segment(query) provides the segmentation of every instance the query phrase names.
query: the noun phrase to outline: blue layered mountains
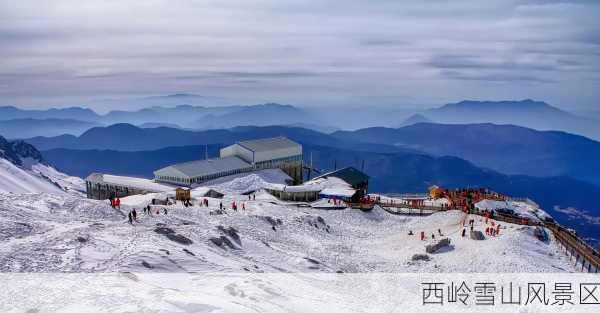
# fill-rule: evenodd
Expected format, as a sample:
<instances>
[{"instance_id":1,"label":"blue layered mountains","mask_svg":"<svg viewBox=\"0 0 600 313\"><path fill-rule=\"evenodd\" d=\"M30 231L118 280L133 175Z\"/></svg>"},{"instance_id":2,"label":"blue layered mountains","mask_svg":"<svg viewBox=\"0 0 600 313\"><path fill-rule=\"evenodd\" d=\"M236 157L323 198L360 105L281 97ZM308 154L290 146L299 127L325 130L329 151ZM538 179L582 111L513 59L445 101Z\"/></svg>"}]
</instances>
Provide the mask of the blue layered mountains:
<instances>
[{"instance_id":1,"label":"blue layered mountains","mask_svg":"<svg viewBox=\"0 0 600 313\"><path fill-rule=\"evenodd\" d=\"M543 177L548 176L566 176L600 185L600 142L581 136L558 131L539 131L514 125L476 124L443 124L420 123L396 129L380 127L368 128L355 131L338 131L331 135L342 140L369 143L385 144L412 149L436 156L454 156L470 161L479 166L492 169L507 174L518 174Z\"/></svg>"},{"instance_id":2,"label":"blue layered mountains","mask_svg":"<svg viewBox=\"0 0 600 313\"><path fill-rule=\"evenodd\" d=\"M449 124L467 124L478 123L511 124L539 130L560 130L575 134L583 135L593 139L600 139L600 116L591 112L576 114L555 107L543 102L526 99L517 101L463 101L425 110L385 107L378 107L374 105L359 107L320 107L300 108L295 106L273 103L250 105L198 105L207 101L218 103L220 99L184 94L137 99L111 100L111 107L137 107L146 103L147 107L129 111L121 110L113 110L105 114L99 114L89 109L76 107L60 109L36 110L21 109L11 106L0 106L0 122L19 119L34 119L38 121L49 119L59 119L91 123L102 126L124 123L136 125L176 125L180 128L199 130L229 128L239 126L255 126L290 125L328 132L337 129L358 129L376 126L399 127L425 122ZM47 133L35 128L29 129L23 125L23 134L19 138L38 136L54 136L57 132ZM66 134L81 135L81 127L63 128Z\"/></svg>"},{"instance_id":3,"label":"blue layered mountains","mask_svg":"<svg viewBox=\"0 0 600 313\"><path fill-rule=\"evenodd\" d=\"M8 138L29 138L42 134L46 136L56 136L64 134L70 134L79 135L90 129L102 125L98 123L78 120L74 119L54 118L39 119L29 118L17 118L19 119L0 120L0 134Z\"/></svg>"},{"instance_id":4,"label":"blue layered mountains","mask_svg":"<svg viewBox=\"0 0 600 313\"><path fill-rule=\"evenodd\" d=\"M238 126L303 125L307 128L313 128L324 129L329 127L313 113L293 106L274 103L267 103L254 105L233 105L213 107L186 105L179 105L172 107L155 106L132 111L114 110L102 115L91 110L77 107L60 109L38 110L31 110L21 109L11 106L0 106L0 133L7 137L14 138L27 138L37 136L54 136L64 134L79 135L92 127L126 123L148 128L148 126L174 125L178 128L200 130L229 128Z\"/></svg>"},{"instance_id":5,"label":"blue layered mountains","mask_svg":"<svg viewBox=\"0 0 600 313\"><path fill-rule=\"evenodd\" d=\"M600 140L600 126L598 118L591 114L585 116L574 114L550 105L544 102L526 99L518 101L476 101L468 100L447 104L438 108L430 109L420 113L425 117L438 123L455 124L488 123L517 125L539 130L559 130L581 135Z\"/></svg>"}]
</instances>

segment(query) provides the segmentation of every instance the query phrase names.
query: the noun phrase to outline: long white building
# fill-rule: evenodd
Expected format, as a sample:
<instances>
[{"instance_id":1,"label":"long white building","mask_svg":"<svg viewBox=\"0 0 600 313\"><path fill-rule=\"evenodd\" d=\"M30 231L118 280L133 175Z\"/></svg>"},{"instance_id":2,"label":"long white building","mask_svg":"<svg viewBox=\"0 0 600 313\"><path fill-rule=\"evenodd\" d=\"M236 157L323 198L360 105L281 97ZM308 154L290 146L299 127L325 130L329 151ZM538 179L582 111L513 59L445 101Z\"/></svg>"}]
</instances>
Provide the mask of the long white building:
<instances>
[{"instance_id":1,"label":"long white building","mask_svg":"<svg viewBox=\"0 0 600 313\"><path fill-rule=\"evenodd\" d=\"M155 181L186 186L225 176L256 170L271 168L280 168L293 179L295 184L302 183L302 146L295 142L284 137L275 137L255 140L241 141L220 150L220 158L187 162L173 165L154 171Z\"/></svg>"}]
</instances>

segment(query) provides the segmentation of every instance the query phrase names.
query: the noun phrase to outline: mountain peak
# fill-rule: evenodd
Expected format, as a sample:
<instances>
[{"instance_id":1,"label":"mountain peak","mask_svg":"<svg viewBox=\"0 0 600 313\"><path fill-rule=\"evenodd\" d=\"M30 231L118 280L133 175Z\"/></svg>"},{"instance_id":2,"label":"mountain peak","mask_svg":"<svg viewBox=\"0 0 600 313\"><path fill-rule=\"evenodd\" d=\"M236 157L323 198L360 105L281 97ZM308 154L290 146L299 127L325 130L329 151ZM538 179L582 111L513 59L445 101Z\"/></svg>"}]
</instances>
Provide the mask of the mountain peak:
<instances>
[{"instance_id":1,"label":"mountain peak","mask_svg":"<svg viewBox=\"0 0 600 313\"><path fill-rule=\"evenodd\" d=\"M23 166L23 159L32 159L36 161L41 163L45 163L45 162L41 154L34 146L30 144L20 140L14 141L7 141L4 137L0 136L0 158L3 158L18 166Z\"/></svg>"},{"instance_id":2,"label":"mountain peak","mask_svg":"<svg viewBox=\"0 0 600 313\"><path fill-rule=\"evenodd\" d=\"M418 113L412 115L402 122L400 126L407 126L416 124L421 123L430 123L433 121L423 115Z\"/></svg>"}]
</instances>

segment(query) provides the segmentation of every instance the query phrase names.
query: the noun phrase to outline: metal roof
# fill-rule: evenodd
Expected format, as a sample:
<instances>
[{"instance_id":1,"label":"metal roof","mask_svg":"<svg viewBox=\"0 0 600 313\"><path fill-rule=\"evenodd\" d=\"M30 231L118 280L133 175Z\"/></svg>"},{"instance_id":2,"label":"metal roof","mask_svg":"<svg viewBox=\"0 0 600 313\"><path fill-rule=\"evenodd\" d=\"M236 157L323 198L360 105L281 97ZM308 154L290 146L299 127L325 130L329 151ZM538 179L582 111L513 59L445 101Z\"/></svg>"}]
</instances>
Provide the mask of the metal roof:
<instances>
[{"instance_id":1,"label":"metal roof","mask_svg":"<svg viewBox=\"0 0 600 313\"><path fill-rule=\"evenodd\" d=\"M85 180L92 183L106 184L116 186L135 188L144 190L149 191L161 192L168 191L175 189L175 187L169 185L158 183L148 179L134 177L120 176L107 174L97 173L91 173Z\"/></svg>"},{"instance_id":2,"label":"metal roof","mask_svg":"<svg viewBox=\"0 0 600 313\"><path fill-rule=\"evenodd\" d=\"M353 167L346 167L341 169L334 171L315 177L315 179L333 176L341 179L353 186L354 186L363 182L367 182L369 179L368 175Z\"/></svg>"},{"instance_id":3,"label":"metal roof","mask_svg":"<svg viewBox=\"0 0 600 313\"><path fill-rule=\"evenodd\" d=\"M154 172L155 175L172 176L177 176L189 178L199 177L209 175L216 174L228 171L232 171L251 168L252 165L236 156L229 156L231 157L218 158L203 160L199 160L176 164L160 169Z\"/></svg>"},{"instance_id":4,"label":"metal roof","mask_svg":"<svg viewBox=\"0 0 600 313\"><path fill-rule=\"evenodd\" d=\"M300 147L301 145L285 137L281 136L279 137L267 138L261 139L242 141L238 142L239 145L249 150L256 152L277 150L281 149L294 148Z\"/></svg>"}]
</instances>

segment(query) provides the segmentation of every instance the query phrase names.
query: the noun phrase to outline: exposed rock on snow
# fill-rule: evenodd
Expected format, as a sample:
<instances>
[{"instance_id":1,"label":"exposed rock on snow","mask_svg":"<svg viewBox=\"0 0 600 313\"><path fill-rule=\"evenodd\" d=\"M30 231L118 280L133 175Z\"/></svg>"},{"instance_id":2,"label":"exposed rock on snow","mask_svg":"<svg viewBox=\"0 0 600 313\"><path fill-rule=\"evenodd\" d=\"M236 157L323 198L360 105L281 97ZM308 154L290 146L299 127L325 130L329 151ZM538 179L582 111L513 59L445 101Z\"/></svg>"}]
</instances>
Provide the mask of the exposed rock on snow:
<instances>
[{"instance_id":1,"label":"exposed rock on snow","mask_svg":"<svg viewBox=\"0 0 600 313\"><path fill-rule=\"evenodd\" d=\"M253 216L268 223L272 226L275 226L282 225L282 220L280 219L275 219L270 216Z\"/></svg>"},{"instance_id":2,"label":"exposed rock on snow","mask_svg":"<svg viewBox=\"0 0 600 313\"><path fill-rule=\"evenodd\" d=\"M224 236L219 236L221 237L213 237L209 238L210 241L217 246L223 248L226 246L232 249L238 249L228 238Z\"/></svg>"},{"instance_id":3,"label":"exposed rock on snow","mask_svg":"<svg viewBox=\"0 0 600 313\"><path fill-rule=\"evenodd\" d=\"M325 221L321 216L305 215L298 219L299 222L308 224L309 225L318 229L329 229L329 227L325 222Z\"/></svg>"},{"instance_id":4,"label":"exposed rock on snow","mask_svg":"<svg viewBox=\"0 0 600 313\"><path fill-rule=\"evenodd\" d=\"M475 240L485 240L485 235L484 237L483 232L478 230L475 230L470 232L470 239Z\"/></svg>"},{"instance_id":5,"label":"exposed rock on snow","mask_svg":"<svg viewBox=\"0 0 600 313\"><path fill-rule=\"evenodd\" d=\"M146 261L142 261L141 263L144 267L149 269L153 269L154 267L147 262Z\"/></svg>"},{"instance_id":6,"label":"exposed rock on snow","mask_svg":"<svg viewBox=\"0 0 600 313\"><path fill-rule=\"evenodd\" d=\"M219 231L228 236L232 239L239 245L241 246L241 239L237 231L232 227L226 228L220 225L217 228Z\"/></svg>"},{"instance_id":7,"label":"exposed rock on snow","mask_svg":"<svg viewBox=\"0 0 600 313\"><path fill-rule=\"evenodd\" d=\"M166 227L159 227L155 228L154 232L164 235L169 239L175 242L177 242L185 245L189 245L193 243L193 241L186 237L180 234L177 234L173 229Z\"/></svg>"},{"instance_id":8,"label":"exposed rock on snow","mask_svg":"<svg viewBox=\"0 0 600 313\"><path fill-rule=\"evenodd\" d=\"M411 258L412 261L429 261L430 259L429 255L425 254L414 254Z\"/></svg>"},{"instance_id":9,"label":"exposed rock on snow","mask_svg":"<svg viewBox=\"0 0 600 313\"><path fill-rule=\"evenodd\" d=\"M427 245L426 248L426 252L431 254L434 253L439 252L442 248L449 247L450 245L450 239L448 238L443 238L435 243Z\"/></svg>"}]
</instances>

